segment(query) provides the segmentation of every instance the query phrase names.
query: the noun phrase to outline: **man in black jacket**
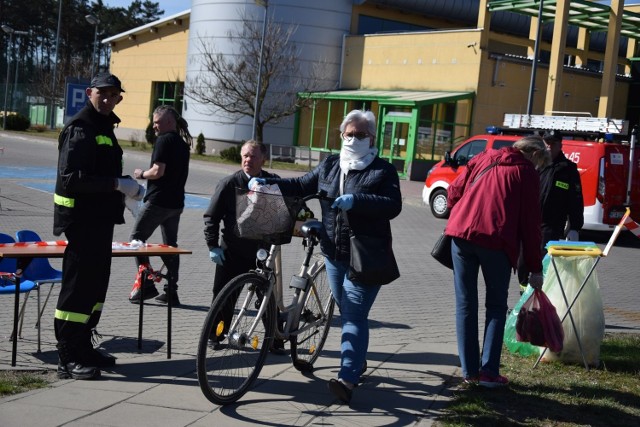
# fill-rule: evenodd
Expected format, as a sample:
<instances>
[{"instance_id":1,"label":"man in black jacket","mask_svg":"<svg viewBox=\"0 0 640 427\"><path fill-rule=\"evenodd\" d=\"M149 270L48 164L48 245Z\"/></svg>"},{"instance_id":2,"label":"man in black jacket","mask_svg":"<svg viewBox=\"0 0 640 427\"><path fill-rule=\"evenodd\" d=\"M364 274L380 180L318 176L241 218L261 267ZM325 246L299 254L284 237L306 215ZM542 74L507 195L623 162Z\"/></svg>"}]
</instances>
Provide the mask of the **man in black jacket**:
<instances>
[{"instance_id":1,"label":"man in black jacket","mask_svg":"<svg viewBox=\"0 0 640 427\"><path fill-rule=\"evenodd\" d=\"M58 236L64 233L68 241L63 260L63 278L55 313L54 325L59 354L58 377L64 379L72 378L82 380L93 379L100 376L100 368L115 365L115 358L101 353L94 349L91 340L91 333L98 323L106 296L110 274L112 244L114 225L124 223L124 194L134 198L141 194L139 184L130 177L122 177L122 152L114 133L114 127L121 121L112 111L122 99L123 90L119 79L107 72L95 75L86 91L88 101L86 106L70 120L59 136L59 156L54 201L54 235Z\"/></svg>"},{"instance_id":2,"label":"man in black jacket","mask_svg":"<svg viewBox=\"0 0 640 427\"><path fill-rule=\"evenodd\" d=\"M562 151L562 135L557 130L548 130L543 135L543 139L550 153L552 160L551 164L540 171L540 202L542 213L542 252L546 252L545 247L548 241L564 239L575 241L579 240L579 232L584 222L583 214L584 208L580 177L575 163L566 158ZM529 273L519 261L518 272L518 278L522 288L527 286Z\"/></svg>"},{"instance_id":3,"label":"man in black jacket","mask_svg":"<svg viewBox=\"0 0 640 427\"><path fill-rule=\"evenodd\" d=\"M239 275L247 272L255 266L256 253L260 248L269 249L269 245L259 240L251 240L238 237L234 232L236 225L236 188L246 189L250 179L255 177L268 178L278 178L277 175L261 170L267 157L266 145L250 139L241 146L241 161L242 169L223 179L219 182L211 198L209 206L204 214L204 230L205 240L210 252L210 258L216 265L216 270L213 288L214 298L230 280ZM226 314L225 324L230 325L232 312ZM273 350L278 353L282 343L276 342ZM220 226L221 221L224 225L221 231Z\"/></svg>"}]
</instances>

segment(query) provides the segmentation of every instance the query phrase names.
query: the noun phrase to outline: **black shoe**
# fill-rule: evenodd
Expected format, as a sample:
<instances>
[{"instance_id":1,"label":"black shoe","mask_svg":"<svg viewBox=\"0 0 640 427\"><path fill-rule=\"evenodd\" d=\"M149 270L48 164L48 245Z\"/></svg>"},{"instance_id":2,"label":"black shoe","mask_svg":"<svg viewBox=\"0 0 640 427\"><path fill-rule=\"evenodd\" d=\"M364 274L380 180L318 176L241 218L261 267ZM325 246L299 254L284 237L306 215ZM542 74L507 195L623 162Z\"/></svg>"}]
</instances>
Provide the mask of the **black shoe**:
<instances>
[{"instance_id":1,"label":"black shoe","mask_svg":"<svg viewBox=\"0 0 640 427\"><path fill-rule=\"evenodd\" d=\"M158 291L154 285L152 285L144 288L144 301L155 297L159 295ZM129 301L134 304L139 304L141 292L141 288L137 288L132 291L129 298Z\"/></svg>"},{"instance_id":2,"label":"black shoe","mask_svg":"<svg viewBox=\"0 0 640 427\"><path fill-rule=\"evenodd\" d=\"M176 307L180 305L180 302L178 296L176 292L171 292L171 296L172 300L171 299L172 306ZM161 295L155 298L156 301L166 304L168 303L168 295L166 292Z\"/></svg>"},{"instance_id":3,"label":"black shoe","mask_svg":"<svg viewBox=\"0 0 640 427\"><path fill-rule=\"evenodd\" d=\"M352 390L348 388L345 384L336 379L331 379L328 384L329 391L335 396L343 402L349 404L351 400L352 396Z\"/></svg>"},{"instance_id":4,"label":"black shoe","mask_svg":"<svg viewBox=\"0 0 640 427\"><path fill-rule=\"evenodd\" d=\"M272 346L270 349L270 352L277 355L286 355L287 353L285 349L284 341L282 339L274 338Z\"/></svg>"},{"instance_id":5,"label":"black shoe","mask_svg":"<svg viewBox=\"0 0 640 427\"><path fill-rule=\"evenodd\" d=\"M86 366L81 363L74 362L64 363L61 361L59 361L57 373L59 379L91 380L99 378L101 375L99 368L92 366Z\"/></svg>"},{"instance_id":6,"label":"black shoe","mask_svg":"<svg viewBox=\"0 0 640 427\"><path fill-rule=\"evenodd\" d=\"M113 355L106 354L94 348L93 347L87 356L87 362L90 364L95 366L99 368L105 368L112 367L116 365L116 357L112 356Z\"/></svg>"}]
</instances>

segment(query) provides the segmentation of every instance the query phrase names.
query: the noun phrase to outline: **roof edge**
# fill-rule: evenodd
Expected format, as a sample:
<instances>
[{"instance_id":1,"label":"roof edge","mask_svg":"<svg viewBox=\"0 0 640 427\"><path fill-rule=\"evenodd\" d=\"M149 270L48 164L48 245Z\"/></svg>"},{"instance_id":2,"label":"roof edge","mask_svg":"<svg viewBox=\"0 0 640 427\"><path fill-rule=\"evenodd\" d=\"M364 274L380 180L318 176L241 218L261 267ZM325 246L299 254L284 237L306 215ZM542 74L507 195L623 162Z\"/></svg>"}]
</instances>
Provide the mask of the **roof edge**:
<instances>
[{"instance_id":1,"label":"roof edge","mask_svg":"<svg viewBox=\"0 0 640 427\"><path fill-rule=\"evenodd\" d=\"M126 39L131 35L139 34L145 32L150 29L161 25L166 24L177 19L188 17L190 14L191 8L183 11L155 21L149 23L142 26L137 27L130 30L110 37L102 40L100 43L104 44L114 42L119 40Z\"/></svg>"}]
</instances>

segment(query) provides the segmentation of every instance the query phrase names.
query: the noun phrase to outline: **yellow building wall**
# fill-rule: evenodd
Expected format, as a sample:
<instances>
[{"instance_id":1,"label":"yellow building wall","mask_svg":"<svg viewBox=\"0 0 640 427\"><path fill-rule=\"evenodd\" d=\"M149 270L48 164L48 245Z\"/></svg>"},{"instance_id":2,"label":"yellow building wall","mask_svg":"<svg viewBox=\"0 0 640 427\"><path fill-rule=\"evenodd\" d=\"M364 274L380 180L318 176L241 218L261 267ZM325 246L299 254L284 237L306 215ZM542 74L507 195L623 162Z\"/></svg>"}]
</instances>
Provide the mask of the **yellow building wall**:
<instances>
[{"instance_id":1,"label":"yellow building wall","mask_svg":"<svg viewBox=\"0 0 640 427\"><path fill-rule=\"evenodd\" d=\"M143 131L142 140L144 140L144 131L150 122L153 82L185 82L189 26L189 19L182 19L181 25L175 25L171 23L158 27L155 33L149 31L142 34L136 34L134 41L126 38L112 42L111 53L110 71L121 79L125 91L123 100L117 107L115 112L122 120L120 128Z\"/></svg>"},{"instance_id":2,"label":"yellow building wall","mask_svg":"<svg viewBox=\"0 0 640 427\"><path fill-rule=\"evenodd\" d=\"M483 60L481 76L477 90L472 123L472 134L484 133L487 126L501 126L506 113L526 114L527 112L531 72L531 64L519 63L502 59L487 58ZM597 117L601 83L600 75L589 74L576 70L564 69L560 91L562 102L560 111L578 114L585 113ZM553 114L543 111L548 77L548 68L543 66L537 68L535 90L533 96L532 114ZM625 119L629 86L627 82L618 80L615 85L614 106L614 113L612 118Z\"/></svg>"},{"instance_id":3,"label":"yellow building wall","mask_svg":"<svg viewBox=\"0 0 640 427\"><path fill-rule=\"evenodd\" d=\"M481 52L479 46L481 30L449 30L424 33L398 34L388 34L368 36L348 36L345 41L345 60L343 68L343 78L341 87L347 89L441 91L476 91L481 61Z\"/></svg>"}]
</instances>

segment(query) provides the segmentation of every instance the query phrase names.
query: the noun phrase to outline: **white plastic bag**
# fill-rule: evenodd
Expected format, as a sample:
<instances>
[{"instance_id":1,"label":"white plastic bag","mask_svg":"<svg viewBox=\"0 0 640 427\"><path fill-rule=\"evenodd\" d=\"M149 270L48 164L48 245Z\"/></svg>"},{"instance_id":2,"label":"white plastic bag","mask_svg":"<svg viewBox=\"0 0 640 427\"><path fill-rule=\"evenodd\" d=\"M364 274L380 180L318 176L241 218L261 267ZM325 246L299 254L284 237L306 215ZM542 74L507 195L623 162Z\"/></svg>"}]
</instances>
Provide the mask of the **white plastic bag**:
<instances>
[{"instance_id":1,"label":"white plastic bag","mask_svg":"<svg viewBox=\"0 0 640 427\"><path fill-rule=\"evenodd\" d=\"M239 237L249 239L268 240L270 236L283 235L291 235L293 227L293 219L285 201L277 184L260 186L258 190L254 191L238 191L236 198L236 233Z\"/></svg>"},{"instance_id":2,"label":"white plastic bag","mask_svg":"<svg viewBox=\"0 0 640 427\"><path fill-rule=\"evenodd\" d=\"M143 199L146 192L146 188L144 185L140 185L139 192L135 197L125 196L125 206L131 213L134 218L138 218L137 217L143 205Z\"/></svg>"},{"instance_id":3,"label":"white plastic bag","mask_svg":"<svg viewBox=\"0 0 640 427\"><path fill-rule=\"evenodd\" d=\"M581 292L571 311L587 364L594 367L599 365L600 346L604 337L605 323L602 299L596 271L594 270ZM573 301L579 289L592 266L595 261L594 257L578 256L572 257L555 257L556 266L569 304ZM563 321L564 339L562 352L556 353L547 350L541 360L545 361L559 360L564 362L582 364L583 362L575 332L568 314ZM550 265L543 286L543 290L556 309L561 320L567 311L567 305L563 297L553 265Z\"/></svg>"}]
</instances>

